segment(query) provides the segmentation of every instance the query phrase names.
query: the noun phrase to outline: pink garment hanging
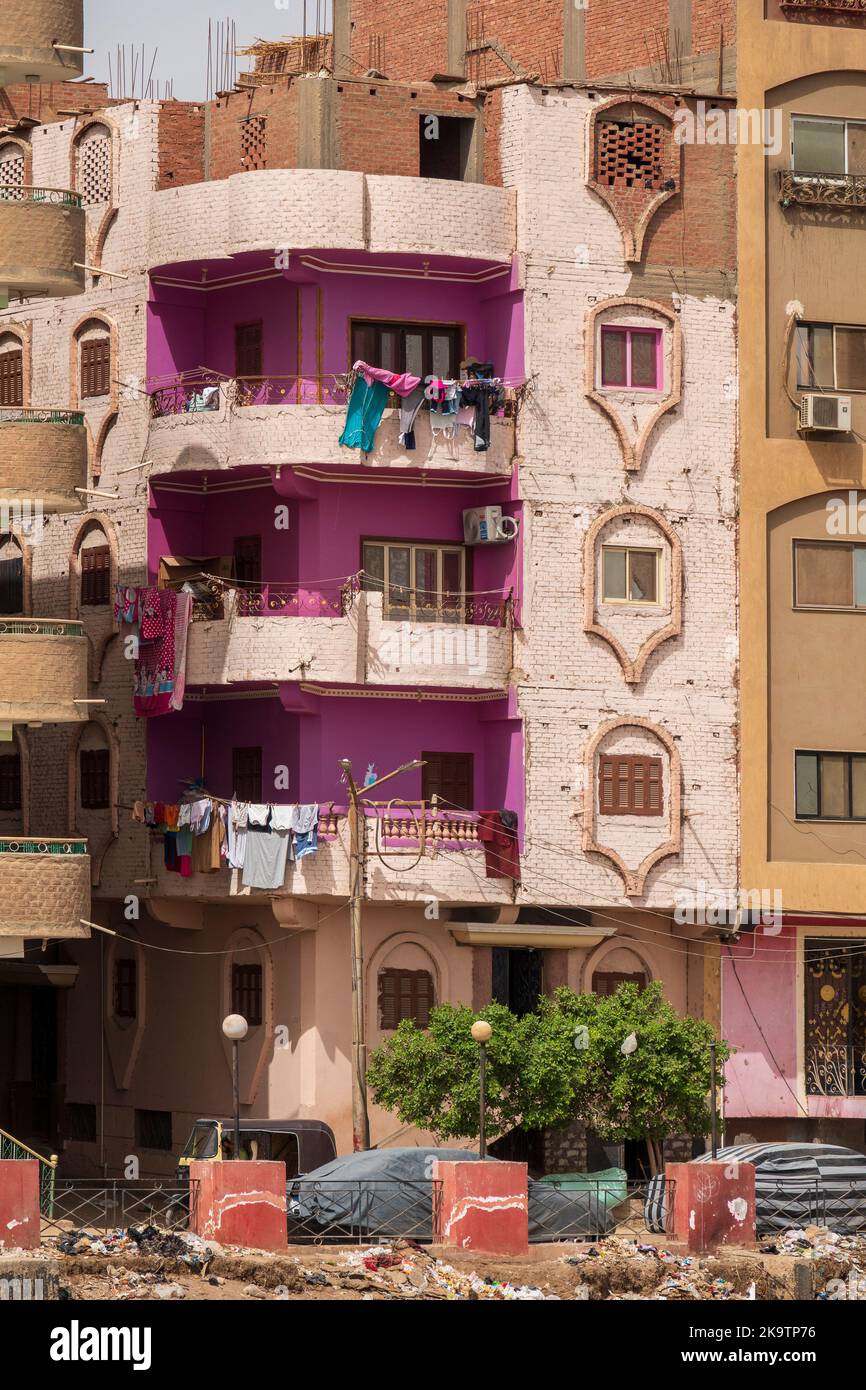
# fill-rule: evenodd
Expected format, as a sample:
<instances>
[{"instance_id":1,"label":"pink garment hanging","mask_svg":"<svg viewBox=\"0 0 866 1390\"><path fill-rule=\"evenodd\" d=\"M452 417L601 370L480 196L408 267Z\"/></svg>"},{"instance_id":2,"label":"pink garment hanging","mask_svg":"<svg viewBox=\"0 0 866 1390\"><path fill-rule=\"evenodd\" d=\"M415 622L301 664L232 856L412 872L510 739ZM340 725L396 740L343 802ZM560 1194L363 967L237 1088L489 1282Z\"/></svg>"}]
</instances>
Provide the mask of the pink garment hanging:
<instances>
[{"instance_id":1,"label":"pink garment hanging","mask_svg":"<svg viewBox=\"0 0 866 1390\"><path fill-rule=\"evenodd\" d=\"M420 385L421 379L409 373L397 374L379 367L373 367L361 360L354 362L353 370L360 372L364 377L368 385L372 386L374 381L379 381L401 397L407 396Z\"/></svg>"},{"instance_id":2,"label":"pink garment hanging","mask_svg":"<svg viewBox=\"0 0 866 1390\"><path fill-rule=\"evenodd\" d=\"M185 672L187 637L192 611L192 595L168 589L151 591L156 595L161 635L150 643L141 645L135 665L134 708L138 715L147 717L159 715L182 708L185 685Z\"/></svg>"}]
</instances>

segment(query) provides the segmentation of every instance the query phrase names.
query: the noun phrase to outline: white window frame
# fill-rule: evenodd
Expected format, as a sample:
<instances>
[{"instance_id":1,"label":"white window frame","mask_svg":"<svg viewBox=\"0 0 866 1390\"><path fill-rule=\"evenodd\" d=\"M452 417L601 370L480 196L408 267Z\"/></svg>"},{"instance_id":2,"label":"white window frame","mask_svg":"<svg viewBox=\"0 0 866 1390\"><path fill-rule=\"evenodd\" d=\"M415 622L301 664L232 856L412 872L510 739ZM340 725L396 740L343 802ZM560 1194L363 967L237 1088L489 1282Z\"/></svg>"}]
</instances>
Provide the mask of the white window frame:
<instances>
[{"instance_id":1,"label":"white window frame","mask_svg":"<svg viewBox=\"0 0 866 1390\"><path fill-rule=\"evenodd\" d=\"M601 601L606 605L625 607L660 608L664 604L664 585L663 548L659 546L615 542L611 541L600 546L600 560L601 568L600 581ZM606 551L623 551L626 555L626 592L630 592L631 582L631 568L629 556L631 552L653 553L655 557L655 581L656 595L655 599L609 598L605 592L605 572L604 557Z\"/></svg>"},{"instance_id":2,"label":"white window frame","mask_svg":"<svg viewBox=\"0 0 866 1390\"><path fill-rule=\"evenodd\" d=\"M848 147L847 132L849 126L866 126L866 121L858 119L850 119L843 117L830 117L811 115L804 113L791 114L790 148L791 168L796 177L808 180L821 176L828 181L841 179L849 176L848 163ZM795 128L798 121L817 123L842 124L844 131L844 159L845 167L844 174L830 173L822 174L821 170L805 171L796 171L795 166Z\"/></svg>"}]
</instances>

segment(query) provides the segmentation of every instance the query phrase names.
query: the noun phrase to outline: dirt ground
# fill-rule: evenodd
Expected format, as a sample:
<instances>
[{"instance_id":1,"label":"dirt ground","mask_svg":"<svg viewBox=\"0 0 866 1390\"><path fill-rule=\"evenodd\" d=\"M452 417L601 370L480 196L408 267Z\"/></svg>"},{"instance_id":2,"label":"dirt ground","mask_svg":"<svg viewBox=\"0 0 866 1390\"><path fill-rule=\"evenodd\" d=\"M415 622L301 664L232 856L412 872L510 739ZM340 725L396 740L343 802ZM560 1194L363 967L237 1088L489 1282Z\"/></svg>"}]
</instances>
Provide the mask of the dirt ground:
<instances>
[{"instance_id":1,"label":"dirt ground","mask_svg":"<svg viewBox=\"0 0 866 1390\"><path fill-rule=\"evenodd\" d=\"M400 1240L387 1247L292 1246L284 1256L220 1246L193 1253L143 1253L138 1249L62 1254L55 1245L43 1246L41 1253L0 1256L0 1278L43 1273L52 1291L46 1296L79 1301L214 1301L259 1299L265 1301L543 1300L781 1300L815 1297L830 1278L845 1277L860 1255L841 1251L831 1258L813 1251L809 1257L730 1250L715 1256L693 1257L644 1232L637 1236L617 1235L592 1244L563 1243L532 1247L527 1257L513 1259L419 1246Z\"/></svg>"}]
</instances>

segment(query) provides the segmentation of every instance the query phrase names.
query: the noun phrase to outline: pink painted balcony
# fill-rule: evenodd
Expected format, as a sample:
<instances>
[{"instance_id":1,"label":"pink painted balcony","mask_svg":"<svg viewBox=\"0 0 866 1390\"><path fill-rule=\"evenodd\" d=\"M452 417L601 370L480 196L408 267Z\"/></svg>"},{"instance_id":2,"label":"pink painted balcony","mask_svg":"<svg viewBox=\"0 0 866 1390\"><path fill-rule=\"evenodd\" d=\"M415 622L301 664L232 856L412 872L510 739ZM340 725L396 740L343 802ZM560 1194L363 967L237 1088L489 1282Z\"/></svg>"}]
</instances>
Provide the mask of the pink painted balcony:
<instances>
[{"instance_id":1,"label":"pink painted balcony","mask_svg":"<svg viewBox=\"0 0 866 1390\"><path fill-rule=\"evenodd\" d=\"M507 690L512 661L513 630L507 596L477 600L462 623L390 620L384 616L384 594L343 587L316 593L287 586L268 585L248 592L227 590L221 605L221 617L194 623L190 635L187 663L187 684L208 687L245 683L305 681L353 684L489 690Z\"/></svg>"},{"instance_id":2,"label":"pink painted balcony","mask_svg":"<svg viewBox=\"0 0 866 1390\"><path fill-rule=\"evenodd\" d=\"M155 474L180 466L185 469L217 469L255 465L328 464L354 464L363 456L366 464L376 468L413 469L420 467L509 476L517 453L515 400L507 400L502 414L492 416L490 449L476 453L469 429L460 430L453 441L432 430L428 412L421 410L415 424L416 449L408 450L399 442L400 422L399 400L393 396L378 428L370 454L365 456L338 443L346 421L346 376L274 376L238 379L226 378L212 372L192 372L158 384L150 393L151 420L148 447Z\"/></svg>"},{"instance_id":3,"label":"pink painted balcony","mask_svg":"<svg viewBox=\"0 0 866 1390\"><path fill-rule=\"evenodd\" d=\"M382 807L368 813L365 824L370 902L415 901L429 895L444 904L509 904L512 900L510 879L486 879L484 850L478 839L478 815L471 812L447 812L420 805L402 807ZM349 844L346 806L331 805L322 808L319 824L319 849L288 868L283 889L277 893L243 887L241 872L227 868L211 873L195 873L187 879L164 870L158 842L154 846L154 878L147 888L159 916L166 898L201 905L230 898L259 901L277 897L323 899L349 896ZM411 876L399 871L417 860L422 849L422 856ZM187 925L195 925L195 912Z\"/></svg>"}]
</instances>

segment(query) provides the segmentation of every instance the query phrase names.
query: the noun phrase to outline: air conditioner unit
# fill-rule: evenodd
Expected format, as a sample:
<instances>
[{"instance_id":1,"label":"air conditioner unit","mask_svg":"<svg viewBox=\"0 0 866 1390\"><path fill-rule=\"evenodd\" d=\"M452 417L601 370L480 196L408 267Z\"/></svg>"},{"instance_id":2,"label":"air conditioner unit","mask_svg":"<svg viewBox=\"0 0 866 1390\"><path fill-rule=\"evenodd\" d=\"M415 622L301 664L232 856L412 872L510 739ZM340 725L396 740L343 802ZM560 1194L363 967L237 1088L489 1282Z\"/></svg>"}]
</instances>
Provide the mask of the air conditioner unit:
<instances>
[{"instance_id":1,"label":"air conditioner unit","mask_svg":"<svg viewBox=\"0 0 866 1390\"><path fill-rule=\"evenodd\" d=\"M467 545L501 544L514 539L518 534L519 522L511 516L503 515L501 506L490 506L483 508L463 510L463 522L464 540Z\"/></svg>"},{"instance_id":2,"label":"air conditioner unit","mask_svg":"<svg viewBox=\"0 0 866 1390\"><path fill-rule=\"evenodd\" d=\"M851 428L851 397L824 393L805 393L800 398L798 427L800 431L813 430L839 432L849 432Z\"/></svg>"}]
</instances>

